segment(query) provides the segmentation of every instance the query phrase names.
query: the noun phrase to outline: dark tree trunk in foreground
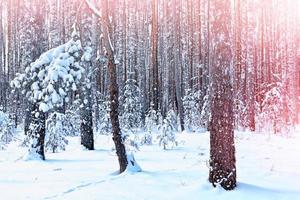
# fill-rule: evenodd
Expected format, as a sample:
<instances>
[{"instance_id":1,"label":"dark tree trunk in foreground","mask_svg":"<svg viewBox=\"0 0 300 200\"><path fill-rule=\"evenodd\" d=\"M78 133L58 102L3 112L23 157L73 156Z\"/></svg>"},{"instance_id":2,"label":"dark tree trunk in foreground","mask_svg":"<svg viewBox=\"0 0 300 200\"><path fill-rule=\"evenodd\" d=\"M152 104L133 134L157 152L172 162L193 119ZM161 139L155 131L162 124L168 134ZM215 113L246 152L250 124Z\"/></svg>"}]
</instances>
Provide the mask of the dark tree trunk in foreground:
<instances>
[{"instance_id":1,"label":"dark tree trunk in foreground","mask_svg":"<svg viewBox=\"0 0 300 200\"><path fill-rule=\"evenodd\" d=\"M39 108L38 103L33 103L32 108L30 125L29 127L28 134L30 138L31 142L29 150L29 159L35 159L34 157L38 156L40 159L45 160L44 148L45 134L46 129L45 128L45 122L46 120L45 113L39 111Z\"/></svg>"},{"instance_id":2,"label":"dark tree trunk in foreground","mask_svg":"<svg viewBox=\"0 0 300 200\"><path fill-rule=\"evenodd\" d=\"M118 87L116 79L116 67L114 61L113 55L111 53L108 57L109 61L108 66L109 70L110 84L109 91L110 89L110 99L111 107L110 116L112 125L113 141L114 141L119 162L120 168L120 173L124 172L126 169L128 163L127 158L126 151L125 147L123 143L123 139L121 135L119 122L118 111Z\"/></svg>"},{"instance_id":3,"label":"dark tree trunk in foreground","mask_svg":"<svg viewBox=\"0 0 300 200\"><path fill-rule=\"evenodd\" d=\"M81 122L80 126L81 132L81 144L89 150L94 150L94 141L93 134L92 109L91 101L89 99L88 101L88 105L85 105L88 107L86 107L81 110ZM90 93L90 91L87 92Z\"/></svg>"},{"instance_id":4,"label":"dark tree trunk in foreground","mask_svg":"<svg viewBox=\"0 0 300 200\"><path fill-rule=\"evenodd\" d=\"M112 127L112 131L113 139L115 146L120 168L120 174L126 170L128 164L126 151L125 146L123 143L123 139L121 133L119 121L119 112L118 114L119 99L117 79L116 69L116 65L114 57L114 53L112 37L113 33L112 25L114 20L112 12L113 12L113 6L109 7L109 1L107 0L102 1L101 5L102 11L102 16L100 13L89 0L85 1L96 16L97 15L101 20L103 28L103 34L105 50L108 61L108 71L110 82L109 88L110 104L110 116ZM111 2L112 4L115 2Z\"/></svg>"},{"instance_id":5,"label":"dark tree trunk in foreground","mask_svg":"<svg viewBox=\"0 0 300 200\"><path fill-rule=\"evenodd\" d=\"M110 83L109 87L110 103L111 106L110 115L112 125L112 129L113 139L115 145L120 167L120 174L126 170L128 162L127 159L126 151L120 129L119 118L118 108L119 104L119 99L117 79L116 72L116 66L114 58L114 52L111 39L112 33L112 28L110 24L109 16L113 16L108 12L112 9L108 5L108 0L105 0L104 3L103 15L104 19L103 22L104 26L104 30L103 32L106 43L105 45L107 54Z\"/></svg>"},{"instance_id":6,"label":"dark tree trunk in foreground","mask_svg":"<svg viewBox=\"0 0 300 200\"><path fill-rule=\"evenodd\" d=\"M81 122L80 126L81 132L81 144L89 150L94 150L94 144L93 121L93 117L92 110L93 112L92 101L92 88L88 86L91 85L92 80L93 64L91 59L89 60L83 59L82 64L86 71L84 78L86 85L82 88L81 95L81 99L84 106L81 109ZM81 38L82 44L85 52L88 48L93 49L92 44L92 17L91 19L92 13L87 5L81 7L81 22L80 26ZM94 51L92 51L91 54L94 60Z\"/></svg>"},{"instance_id":7,"label":"dark tree trunk in foreground","mask_svg":"<svg viewBox=\"0 0 300 200\"><path fill-rule=\"evenodd\" d=\"M235 157L234 134L233 96L230 75L230 67L232 55L231 53L229 33L230 31L230 0L215 0L211 1L211 8L213 19L211 23L213 59L211 63L212 70L211 71L211 85L212 89L211 98L211 108L210 141L210 165L209 180L213 185L220 184L225 190L233 190L236 186L236 174Z\"/></svg>"}]
</instances>

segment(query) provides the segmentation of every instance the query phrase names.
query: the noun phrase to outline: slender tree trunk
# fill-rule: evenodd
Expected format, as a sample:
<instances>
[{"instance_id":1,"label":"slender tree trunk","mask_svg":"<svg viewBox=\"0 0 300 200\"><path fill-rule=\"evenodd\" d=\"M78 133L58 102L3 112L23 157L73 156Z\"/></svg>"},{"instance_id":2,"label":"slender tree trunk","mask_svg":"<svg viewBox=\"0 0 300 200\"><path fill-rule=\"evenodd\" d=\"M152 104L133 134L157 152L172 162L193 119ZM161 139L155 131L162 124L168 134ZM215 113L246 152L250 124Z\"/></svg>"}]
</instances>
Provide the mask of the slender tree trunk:
<instances>
[{"instance_id":1,"label":"slender tree trunk","mask_svg":"<svg viewBox=\"0 0 300 200\"><path fill-rule=\"evenodd\" d=\"M81 144L89 150L94 150L94 142L93 123L93 119L92 110L93 112L92 103L92 87L90 86L92 82L93 72L93 65L92 60L95 59L94 50L92 46L92 26L93 22L91 17L92 13L86 4L86 7L82 7L81 20L80 32L82 44L85 52L88 49L92 49L91 56L93 58L88 61L83 59L82 63L86 71L86 75L84 77L86 84L82 89L81 94L81 99L83 104L83 108L81 108L81 122L80 126L81 132Z\"/></svg>"},{"instance_id":2,"label":"slender tree trunk","mask_svg":"<svg viewBox=\"0 0 300 200\"><path fill-rule=\"evenodd\" d=\"M154 110L158 111L159 107L159 85L158 66L158 18L158 2L157 0L153 0L152 3L152 29L151 33L152 47L152 66L153 72L152 91L152 102L154 106Z\"/></svg>"},{"instance_id":3,"label":"slender tree trunk","mask_svg":"<svg viewBox=\"0 0 300 200\"><path fill-rule=\"evenodd\" d=\"M184 114L183 109L182 94L180 76L180 13L179 0L176 0L176 4L174 10L174 16L175 22L174 20L175 30L175 73L175 83L176 99L178 110L180 123L181 131L183 131L185 130L184 123Z\"/></svg>"},{"instance_id":4,"label":"slender tree trunk","mask_svg":"<svg viewBox=\"0 0 300 200\"><path fill-rule=\"evenodd\" d=\"M123 143L123 139L121 134L119 122L119 115L118 111L119 103L119 99L117 79L116 72L116 66L114 58L114 52L111 41L112 31L109 20L110 16L109 9L108 0L105 0L104 3L104 10L103 8L104 18L103 22L104 26L104 30L105 46L107 51L108 65L109 74L110 82L109 88L110 98L110 106L111 104L110 116L112 125L112 129L113 139L116 149L116 152L118 157L120 169L120 173L124 172L126 169L128 164L125 146Z\"/></svg>"}]
</instances>

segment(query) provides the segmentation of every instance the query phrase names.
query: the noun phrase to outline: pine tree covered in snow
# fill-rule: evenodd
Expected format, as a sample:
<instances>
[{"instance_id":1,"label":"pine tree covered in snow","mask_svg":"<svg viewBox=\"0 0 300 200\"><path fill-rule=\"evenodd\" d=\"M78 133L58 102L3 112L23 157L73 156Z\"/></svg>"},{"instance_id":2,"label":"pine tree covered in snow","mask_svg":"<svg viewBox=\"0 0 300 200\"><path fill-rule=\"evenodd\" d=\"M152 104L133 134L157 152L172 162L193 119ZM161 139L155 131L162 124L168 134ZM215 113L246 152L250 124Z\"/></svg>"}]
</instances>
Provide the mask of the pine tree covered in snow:
<instances>
[{"instance_id":1,"label":"pine tree covered in snow","mask_svg":"<svg viewBox=\"0 0 300 200\"><path fill-rule=\"evenodd\" d=\"M259 127L261 131L273 132L275 134L281 133L284 131L288 131L290 124L291 126L292 121L291 116L289 116L290 111L291 107L290 108L291 103L287 95L287 91L285 91L283 86L282 83L278 82L274 84L268 92L266 92L262 105L262 109L260 113L258 115L258 119Z\"/></svg>"},{"instance_id":2,"label":"pine tree covered in snow","mask_svg":"<svg viewBox=\"0 0 300 200\"><path fill-rule=\"evenodd\" d=\"M209 123L211 115L210 112L210 107L209 96L207 95L205 95L203 99L203 102L201 107L200 120L199 118L200 124L200 128L208 129L209 127Z\"/></svg>"},{"instance_id":3,"label":"pine tree covered in snow","mask_svg":"<svg viewBox=\"0 0 300 200\"><path fill-rule=\"evenodd\" d=\"M142 141L143 144L151 145L153 141L153 135L154 131L157 131L158 121L158 117L157 112L153 109L153 105L151 105L149 110L147 114L146 115L145 122L145 126L146 132Z\"/></svg>"},{"instance_id":4,"label":"pine tree covered in snow","mask_svg":"<svg viewBox=\"0 0 300 200\"><path fill-rule=\"evenodd\" d=\"M80 134L80 126L81 122L80 115L79 106L80 102L77 100L76 100L72 102L72 106L67 109L65 113L66 119L65 123L66 123L69 128L69 132L67 132L67 136L79 136Z\"/></svg>"},{"instance_id":5,"label":"pine tree covered in snow","mask_svg":"<svg viewBox=\"0 0 300 200\"><path fill-rule=\"evenodd\" d=\"M128 79L126 82L123 96L121 97L123 102L122 106L123 108L123 113L121 117L121 126L124 130L126 132L134 132L139 128L142 126L142 111L141 96L141 92L135 80L133 79Z\"/></svg>"},{"instance_id":6,"label":"pine tree covered in snow","mask_svg":"<svg viewBox=\"0 0 300 200\"><path fill-rule=\"evenodd\" d=\"M68 141L65 137L71 133L72 128L68 122L66 115L56 112L52 113L51 113L46 122L46 130L45 145L46 151L50 152L55 153L59 151L64 151L68 142Z\"/></svg>"},{"instance_id":7,"label":"pine tree covered in snow","mask_svg":"<svg viewBox=\"0 0 300 200\"><path fill-rule=\"evenodd\" d=\"M139 148L140 139L137 133L138 131L142 126L142 111L141 96L141 92L135 80L133 79L128 79L126 82L123 95L120 98L120 102L124 102L122 104L122 110L123 112L120 119L121 127L123 131L125 141L128 146L132 146L137 149Z\"/></svg>"},{"instance_id":8,"label":"pine tree covered in snow","mask_svg":"<svg viewBox=\"0 0 300 200\"><path fill-rule=\"evenodd\" d=\"M199 107L197 96L198 93L194 93L190 90L188 90L187 89L186 94L183 99L184 115L184 120L185 128L189 130L190 131L195 131L196 128L199 127L200 116Z\"/></svg>"},{"instance_id":9,"label":"pine tree covered in snow","mask_svg":"<svg viewBox=\"0 0 300 200\"><path fill-rule=\"evenodd\" d=\"M100 134L102 134L107 135L111 133L111 125L109 113L110 111L110 105L108 99L107 101L104 97L98 101L99 118L97 120L96 118L97 122L98 123L94 123L98 125L97 129Z\"/></svg>"},{"instance_id":10,"label":"pine tree covered in snow","mask_svg":"<svg viewBox=\"0 0 300 200\"><path fill-rule=\"evenodd\" d=\"M235 128L239 129L237 130L242 130L244 126L245 128L247 124L246 114L247 110L246 104L245 106L244 102L239 99L235 99L234 102L234 108L233 106L235 117L234 116L235 122Z\"/></svg>"},{"instance_id":11,"label":"pine tree covered in snow","mask_svg":"<svg viewBox=\"0 0 300 200\"><path fill-rule=\"evenodd\" d=\"M179 122L178 117L178 115L176 113L173 109L170 109L167 114L166 118L168 118L171 124L175 131L178 131L178 120Z\"/></svg>"},{"instance_id":12,"label":"pine tree covered in snow","mask_svg":"<svg viewBox=\"0 0 300 200\"><path fill-rule=\"evenodd\" d=\"M160 146L163 146L164 151L165 150L170 147L173 148L173 147L178 145L178 143L176 140L176 136L175 134L177 130L175 127L177 126L177 121L175 124L174 121L174 111L170 110L160 126L159 127L159 134L157 137Z\"/></svg>"},{"instance_id":13,"label":"pine tree covered in snow","mask_svg":"<svg viewBox=\"0 0 300 200\"><path fill-rule=\"evenodd\" d=\"M6 145L13 141L14 135L14 128L13 123L9 117L9 115L1 111L0 112L0 149L5 149Z\"/></svg>"},{"instance_id":14,"label":"pine tree covered in snow","mask_svg":"<svg viewBox=\"0 0 300 200\"><path fill-rule=\"evenodd\" d=\"M76 91L81 79L84 70L78 61L81 54L81 45L78 34L75 29L73 33L73 38L68 42L50 50L42 54L39 59L38 59L25 69L25 73L16 75L18 76L12 81L12 87L17 88L21 88L23 93L33 102L38 103L39 111L46 112L55 107L59 107L63 106L64 101L68 101L67 92L71 91Z\"/></svg>"},{"instance_id":15,"label":"pine tree covered in snow","mask_svg":"<svg viewBox=\"0 0 300 200\"><path fill-rule=\"evenodd\" d=\"M29 126L28 137L31 139L28 159L35 158L45 159L44 150L45 128L46 113L55 108L61 108L64 104L64 102L68 102L67 92L72 91L76 91L80 82L84 69L80 66L81 48L81 44L74 24L72 36L72 39L66 43L50 50L42 54L38 59L25 69L25 73L16 75L18 76L11 83L12 87L22 89L22 93L28 98L32 105L31 110L31 121Z\"/></svg>"}]
</instances>

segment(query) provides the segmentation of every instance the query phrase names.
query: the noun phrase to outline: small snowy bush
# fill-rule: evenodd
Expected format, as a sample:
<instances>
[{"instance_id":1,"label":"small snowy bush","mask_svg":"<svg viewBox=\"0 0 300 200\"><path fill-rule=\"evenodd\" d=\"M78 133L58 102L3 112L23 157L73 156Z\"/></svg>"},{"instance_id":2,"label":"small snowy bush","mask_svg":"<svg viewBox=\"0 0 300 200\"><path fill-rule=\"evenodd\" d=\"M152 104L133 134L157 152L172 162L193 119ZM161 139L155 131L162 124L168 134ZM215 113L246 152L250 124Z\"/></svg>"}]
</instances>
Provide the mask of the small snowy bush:
<instances>
[{"instance_id":1,"label":"small snowy bush","mask_svg":"<svg viewBox=\"0 0 300 200\"><path fill-rule=\"evenodd\" d=\"M178 145L178 141L177 143L176 138L175 132L178 130L174 126L178 124L176 123L174 123L174 110L173 112L172 110L168 112L167 116L163 121L163 122L159 127L160 132L157 138L160 146L163 146L164 151L165 150L170 147L173 148L173 147Z\"/></svg>"},{"instance_id":2,"label":"small snowy bush","mask_svg":"<svg viewBox=\"0 0 300 200\"><path fill-rule=\"evenodd\" d=\"M203 99L203 103L201 107L200 120L199 118L200 123L200 127L206 129L208 129L208 127L211 115L210 110L210 108L209 95L205 95Z\"/></svg>"},{"instance_id":3,"label":"small snowy bush","mask_svg":"<svg viewBox=\"0 0 300 200\"><path fill-rule=\"evenodd\" d=\"M125 143L139 150L138 145L141 143L138 134L139 131L142 126L142 115L141 92L135 80L133 79L128 79L126 82L123 96L121 97L122 107L123 112L120 118L120 122L122 130L124 134Z\"/></svg>"},{"instance_id":4,"label":"small snowy bush","mask_svg":"<svg viewBox=\"0 0 300 200\"><path fill-rule=\"evenodd\" d=\"M66 135L70 134L71 127L69 126L68 125L68 120L66 120L66 116L63 114L55 112L50 115L46 123L47 130L46 131L45 146L46 150L55 153L59 151L64 151L67 144L68 144L68 140L66 139Z\"/></svg>"},{"instance_id":5,"label":"small snowy bush","mask_svg":"<svg viewBox=\"0 0 300 200\"><path fill-rule=\"evenodd\" d=\"M140 128L142 124L142 113L141 96L141 92L135 80L133 79L128 79L125 84L124 93L122 97L122 104L123 112L121 118L121 125L125 132L130 131L135 133L136 129Z\"/></svg>"},{"instance_id":6,"label":"small snowy bush","mask_svg":"<svg viewBox=\"0 0 300 200\"><path fill-rule=\"evenodd\" d=\"M138 134L136 133L130 132L126 132L126 134L123 134L123 137L124 143L126 147L126 149L127 149L131 151L137 151L135 150L139 151L140 149L140 139Z\"/></svg>"},{"instance_id":7,"label":"small snowy bush","mask_svg":"<svg viewBox=\"0 0 300 200\"><path fill-rule=\"evenodd\" d=\"M190 90L188 90L187 89L186 94L183 99L184 115L184 122L186 129L190 131L194 131L199 127L200 117L199 107L198 103L198 99L197 97L198 93L197 92L195 93Z\"/></svg>"},{"instance_id":8,"label":"small snowy bush","mask_svg":"<svg viewBox=\"0 0 300 200\"><path fill-rule=\"evenodd\" d=\"M151 145L153 141L153 130L154 132L157 128L158 117L157 113L153 108L153 106L151 106L146 116L145 121L145 125L146 133L145 133L143 138L141 142L142 144Z\"/></svg>"},{"instance_id":9,"label":"small snowy bush","mask_svg":"<svg viewBox=\"0 0 300 200\"><path fill-rule=\"evenodd\" d=\"M100 134L105 135L109 135L111 132L110 112L110 102L104 99L103 99L98 103L98 107L99 117L100 118L96 119L98 121L94 124L97 124L97 130Z\"/></svg>"},{"instance_id":10,"label":"small snowy bush","mask_svg":"<svg viewBox=\"0 0 300 200\"><path fill-rule=\"evenodd\" d=\"M68 126L67 132L67 136L71 136L71 137L75 136L79 136L80 134L80 123L81 123L79 107L79 102L78 100L74 100L76 101L72 102L73 105L68 109L66 110L65 115L65 119L64 123L67 128Z\"/></svg>"},{"instance_id":11,"label":"small snowy bush","mask_svg":"<svg viewBox=\"0 0 300 200\"><path fill-rule=\"evenodd\" d=\"M290 106L291 103L285 91L284 90L282 83L278 82L272 86L270 90L265 93L264 99L262 103L261 110L257 117L258 124L261 131L272 132L275 134L284 132L288 132L290 127L291 122L292 120L290 115L289 117L289 113L292 113Z\"/></svg>"},{"instance_id":12,"label":"small snowy bush","mask_svg":"<svg viewBox=\"0 0 300 200\"><path fill-rule=\"evenodd\" d=\"M0 112L0 149L5 149L6 145L10 143L13 140L14 136L14 127L12 122L10 118L9 119L9 115L1 111Z\"/></svg>"},{"instance_id":13,"label":"small snowy bush","mask_svg":"<svg viewBox=\"0 0 300 200\"><path fill-rule=\"evenodd\" d=\"M247 108L243 101L239 100L240 99L235 99L234 102L234 110L235 128L238 130L243 130L243 127L245 127L247 123L246 120L247 120L246 116Z\"/></svg>"}]
</instances>

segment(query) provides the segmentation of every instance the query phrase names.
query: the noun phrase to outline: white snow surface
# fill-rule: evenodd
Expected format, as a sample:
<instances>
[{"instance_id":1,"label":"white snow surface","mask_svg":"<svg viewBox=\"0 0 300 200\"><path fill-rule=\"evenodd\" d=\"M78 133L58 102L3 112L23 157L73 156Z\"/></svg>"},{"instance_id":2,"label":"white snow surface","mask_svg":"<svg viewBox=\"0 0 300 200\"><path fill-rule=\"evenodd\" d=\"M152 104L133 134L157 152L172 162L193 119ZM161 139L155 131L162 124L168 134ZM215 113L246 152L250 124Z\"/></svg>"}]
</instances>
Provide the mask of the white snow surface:
<instances>
[{"instance_id":1,"label":"white snow surface","mask_svg":"<svg viewBox=\"0 0 300 200\"><path fill-rule=\"evenodd\" d=\"M113 144L110 136L96 136L96 151L88 151L80 147L79 137L68 138L69 145L64 153L46 154L47 161L24 161L22 157L28 149L20 148L17 143L10 144L7 150L0 151L0 200L16 199L20 200L25 199L37 200L44 199L73 199L126 200L228 200L300 200L300 161L299 157L300 147L300 134L296 133L288 137L245 133L236 133L236 141L237 173L238 187L233 191L224 191L221 187L213 188L208 181L209 133L182 133L177 135L180 145L172 150L163 151L158 145L142 146L140 151L134 153L135 160L141 166L142 172L136 172L129 170L122 174L116 173L118 169L117 158L112 150Z\"/></svg>"}]
</instances>

